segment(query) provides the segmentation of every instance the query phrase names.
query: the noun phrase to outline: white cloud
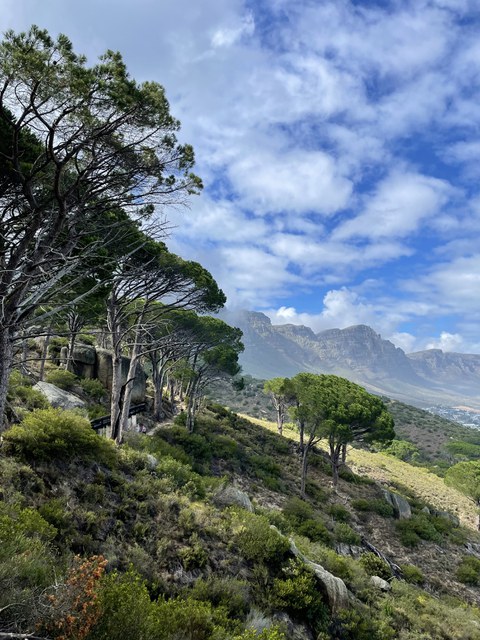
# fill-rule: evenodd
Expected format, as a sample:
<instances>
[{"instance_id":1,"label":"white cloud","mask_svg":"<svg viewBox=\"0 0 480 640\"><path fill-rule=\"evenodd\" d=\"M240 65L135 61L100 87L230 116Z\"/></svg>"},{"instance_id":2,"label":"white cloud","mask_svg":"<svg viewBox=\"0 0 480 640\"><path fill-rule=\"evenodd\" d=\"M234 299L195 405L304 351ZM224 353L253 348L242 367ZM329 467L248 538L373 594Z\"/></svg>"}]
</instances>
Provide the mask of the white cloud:
<instances>
[{"instance_id":1,"label":"white cloud","mask_svg":"<svg viewBox=\"0 0 480 640\"><path fill-rule=\"evenodd\" d=\"M432 341L428 342L425 348L428 349L441 349L442 351L453 352L458 350L462 351L464 344L464 340L461 335L457 333L453 334L445 331L443 331L438 339L433 339Z\"/></svg>"},{"instance_id":2,"label":"white cloud","mask_svg":"<svg viewBox=\"0 0 480 640\"><path fill-rule=\"evenodd\" d=\"M337 239L343 239L353 237L365 237L373 239L388 238L402 238L418 230L423 221L441 212L453 190L446 181L423 175L410 172L394 171L378 185L374 194L367 199L365 208L358 216L340 225L332 236Z\"/></svg>"},{"instance_id":3,"label":"white cloud","mask_svg":"<svg viewBox=\"0 0 480 640\"><path fill-rule=\"evenodd\" d=\"M255 30L255 22L252 14L250 13L243 17L239 24L233 27L221 27L214 32L211 39L212 46L215 48L220 47L231 46L244 36L252 36Z\"/></svg>"},{"instance_id":4,"label":"white cloud","mask_svg":"<svg viewBox=\"0 0 480 640\"><path fill-rule=\"evenodd\" d=\"M321 151L308 152L277 149L271 150L256 149L249 154L237 159L230 165L229 174L233 185L245 205L250 207L257 213L272 213L286 211L298 213L311 211L328 215L347 206L352 190L352 183L340 174L332 157Z\"/></svg>"}]
</instances>

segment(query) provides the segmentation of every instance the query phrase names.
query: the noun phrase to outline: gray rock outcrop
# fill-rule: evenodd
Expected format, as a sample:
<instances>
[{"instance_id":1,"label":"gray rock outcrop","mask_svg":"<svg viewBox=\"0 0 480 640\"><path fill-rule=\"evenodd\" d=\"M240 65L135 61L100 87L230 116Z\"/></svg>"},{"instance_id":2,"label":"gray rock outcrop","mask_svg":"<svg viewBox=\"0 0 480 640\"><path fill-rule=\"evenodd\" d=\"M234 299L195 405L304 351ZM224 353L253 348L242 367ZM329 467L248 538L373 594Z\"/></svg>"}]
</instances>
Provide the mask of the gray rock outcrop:
<instances>
[{"instance_id":1,"label":"gray rock outcrop","mask_svg":"<svg viewBox=\"0 0 480 640\"><path fill-rule=\"evenodd\" d=\"M213 500L216 505L221 507L234 506L239 506L253 513L253 506L247 494L236 487L232 485L226 485L219 490L215 495Z\"/></svg>"},{"instance_id":2,"label":"gray rock outcrop","mask_svg":"<svg viewBox=\"0 0 480 640\"><path fill-rule=\"evenodd\" d=\"M402 496L398 494L391 492L387 490L383 490L383 494L386 501L393 506L396 517L400 519L409 519L412 515L411 508L407 500Z\"/></svg>"},{"instance_id":3,"label":"gray rock outcrop","mask_svg":"<svg viewBox=\"0 0 480 640\"><path fill-rule=\"evenodd\" d=\"M113 368L112 363L112 353L106 349L96 348L96 376L105 387L110 391L112 387ZM146 376L142 368L138 366L137 369L133 386L131 399L133 403L143 402L145 398L146 388ZM126 383L130 362L130 358L122 357L122 384Z\"/></svg>"},{"instance_id":4,"label":"gray rock outcrop","mask_svg":"<svg viewBox=\"0 0 480 640\"><path fill-rule=\"evenodd\" d=\"M42 394L53 407L68 410L76 409L86 407L85 402L73 394L59 388L52 384L45 382L39 382L33 387Z\"/></svg>"},{"instance_id":5,"label":"gray rock outcrop","mask_svg":"<svg viewBox=\"0 0 480 640\"><path fill-rule=\"evenodd\" d=\"M333 575L320 565L310 560L301 553L296 546L293 540L290 540L291 550L294 556L299 557L314 573L325 590L331 610L335 612L348 607L350 602L353 597L348 590L343 580Z\"/></svg>"},{"instance_id":6,"label":"gray rock outcrop","mask_svg":"<svg viewBox=\"0 0 480 640\"><path fill-rule=\"evenodd\" d=\"M83 344L78 344L74 347L73 354L72 369L74 374L80 377L90 379L94 378L96 373L96 361L97 359L96 350L94 346ZM63 347L61 351L61 360L65 361L66 358L67 348Z\"/></svg>"},{"instance_id":7,"label":"gray rock outcrop","mask_svg":"<svg viewBox=\"0 0 480 640\"><path fill-rule=\"evenodd\" d=\"M378 576L373 576L370 578L370 582L373 586L382 591L390 591L392 588L390 584L385 580Z\"/></svg>"}]
</instances>

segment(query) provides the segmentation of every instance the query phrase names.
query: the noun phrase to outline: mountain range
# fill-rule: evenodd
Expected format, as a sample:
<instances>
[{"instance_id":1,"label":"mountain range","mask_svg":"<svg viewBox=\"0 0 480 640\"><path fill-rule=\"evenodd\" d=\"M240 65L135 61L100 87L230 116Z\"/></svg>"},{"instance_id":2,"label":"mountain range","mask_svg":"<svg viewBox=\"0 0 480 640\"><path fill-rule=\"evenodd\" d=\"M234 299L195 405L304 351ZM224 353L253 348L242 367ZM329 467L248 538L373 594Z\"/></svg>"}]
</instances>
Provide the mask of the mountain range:
<instances>
[{"instance_id":1,"label":"mountain range","mask_svg":"<svg viewBox=\"0 0 480 640\"><path fill-rule=\"evenodd\" d=\"M474 408L480 408L480 355L444 352L437 348L408 354L388 340L384 339L369 326L357 325L341 329L331 329L316 333L308 327L290 324L274 325L264 313L249 311L224 311L221 316L225 321L242 329L245 348L241 361L244 373L263 379L279 376L289 377L301 371L335 374L347 378L364 386L371 392L381 394L423 407L432 404L450 405L465 404Z\"/></svg>"}]
</instances>

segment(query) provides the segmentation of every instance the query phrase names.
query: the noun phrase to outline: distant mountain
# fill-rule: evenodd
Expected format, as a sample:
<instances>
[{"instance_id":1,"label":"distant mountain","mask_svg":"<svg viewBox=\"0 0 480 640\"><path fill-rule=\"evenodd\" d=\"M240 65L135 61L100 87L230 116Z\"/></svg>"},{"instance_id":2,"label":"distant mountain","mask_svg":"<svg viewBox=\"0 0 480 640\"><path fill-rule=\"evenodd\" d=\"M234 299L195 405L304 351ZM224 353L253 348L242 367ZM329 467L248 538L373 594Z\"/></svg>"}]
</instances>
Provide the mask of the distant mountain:
<instances>
[{"instance_id":1,"label":"distant mountain","mask_svg":"<svg viewBox=\"0 0 480 640\"><path fill-rule=\"evenodd\" d=\"M408 354L364 324L340 329L332 329L315 334L309 327L288 324L274 326L264 313L245 311L236 312L226 311L221 315L225 321L241 328L244 333L245 352L241 355L241 363L245 372L257 378L266 379L277 376L291 376L301 371L336 374L360 383L371 391L422 406L430 404L454 404L467 401L471 406L480 407L480 355L445 353L437 349Z\"/></svg>"}]
</instances>

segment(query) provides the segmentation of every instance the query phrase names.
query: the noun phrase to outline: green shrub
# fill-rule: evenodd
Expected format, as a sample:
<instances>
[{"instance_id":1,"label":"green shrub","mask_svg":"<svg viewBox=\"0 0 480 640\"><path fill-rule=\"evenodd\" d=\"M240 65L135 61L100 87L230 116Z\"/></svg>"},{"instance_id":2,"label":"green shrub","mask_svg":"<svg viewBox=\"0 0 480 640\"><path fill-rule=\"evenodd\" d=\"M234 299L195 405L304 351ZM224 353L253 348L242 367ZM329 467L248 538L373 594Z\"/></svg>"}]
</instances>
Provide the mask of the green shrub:
<instances>
[{"instance_id":1,"label":"green shrub","mask_svg":"<svg viewBox=\"0 0 480 640\"><path fill-rule=\"evenodd\" d=\"M183 493L191 496L200 498L205 496L205 486L200 476L192 470L190 466L185 464L168 456L161 457L155 471L158 476L170 480L172 489L181 489Z\"/></svg>"},{"instance_id":2,"label":"green shrub","mask_svg":"<svg viewBox=\"0 0 480 640\"><path fill-rule=\"evenodd\" d=\"M332 538L330 533L323 522L318 519L309 519L301 522L301 523L294 526L295 532L310 539L313 542L322 542L330 546Z\"/></svg>"},{"instance_id":3,"label":"green shrub","mask_svg":"<svg viewBox=\"0 0 480 640\"><path fill-rule=\"evenodd\" d=\"M188 571L194 569L205 567L208 559L208 555L197 534L195 533L190 537L188 546L182 548L179 552L183 567Z\"/></svg>"},{"instance_id":4,"label":"green shrub","mask_svg":"<svg viewBox=\"0 0 480 640\"><path fill-rule=\"evenodd\" d=\"M246 511L238 512L233 511L232 526L233 524L233 538L241 553L246 559L255 562L267 562L281 564L284 556L289 551L290 545L287 539L271 528L269 521L265 516L257 515Z\"/></svg>"},{"instance_id":5,"label":"green shrub","mask_svg":"<svg viewBox=\"0 0 480 640\"><path fill-rule=\"evenodd\" d=\"M15 406L20 405L29 411L37 408L48 408L48 402L41 392L32 388L32 383L27 377L22 375L18 371L14 371L10 374L8 392L7 396L10 403Z\"/></svg>"},{"instance_id":6,"label":"green shrub","mask_svg":"<svg viewBox=\"0 0 480 640\"><path fill-rule=\"evenodd\" d=\"M369 512L373 512L384 517L394 517L394 509L392 505L387 502L383 499L378 498L369 500L361 498L350 501L352 505L357 511Z\"/></svg>"},{"instance_id":7,"label":"green shrub","mask_svg":"<svg viewBox=\"0 0 480 640\"><path fill-rule=\"evenodd\" d=\"M345 523L350 521L351 517L350 512L343 505L337 504L332 504L327 507L327 513L336 521Z\"/></svg>"},{"instance_id":8,"label":"green shrub","mask_svg":"<svg viewBox=\"0 0 480 640\"><path fill-rule=\"evenodd\" d=\"M315 575L302 561L292 559L283 571L285 578L275 578L270 594L270 603L273 608L283 610L299 620L307 621L317 633L325 626L328 618L328 609L322 600Z\"/></svg>"},{"instance_id":9,"label":"green shrub","mask_svg":"<svg viewBox=\"0 0 480 640\"><path fill-rule=\"evenodd\" d=\"M359 561L362 566L367 574L371 576L378 576L386 580L390 579L392 575L391 569L387 563L372 552L366 552L360 557Z\"/></svg>"},{"instance_id":10,"label":"green shrub","mask_svg":"<svg viewBox=\"0 0 480 640\"><path fill-rule=\"evenodd\" d=\"M413 584L420 585L424 583L424 576L421 570L417 566L408 564L406 565L401 565L400 568L402 572L403 577L408 583Z\"/></svg>"},{"instance_id":11,"label":"green shrub","mask_svg":"<svg viewBox=\"0 0 480 640\"><path fill-rule=\"evenodd\" d=\"M360 544L361 540L361 536L354 531L348 524L341 522L335 525L334 531L334 535L337 541L348 544L356 545Z\"/></svg>"},{"instance_id":12,"label":"green shrub","mask_svg":"<svg viewBox=\"0 0 480 640\"><path fill-rule=\"evenodd\" d=\"M195 600L206 601L210 602L215 607L222 607L226 612L229 618L244 620L249 610L249 588L247 582L242 581L232 578L220 578L213 576L206 579L201 578L196 581L191 589L185 592L188 597Z\"/></svg>"},{"instance_id":13,"label":"green shrub","mask_svg":"<svg viewBox=\"0 0 480 640\"><path fill-rule=\"evenodd\" d=\"M94 400L99 401L104 397L106 393L106 389L98 379L85 379L80 379L80 385L85 393Z\"/></svg>"},{"instance_id":14,"label":"green shrub","mask_svg":"<svg viewBox=\"0 0 480 640\"><path fill-rule=\"evenodd\" d=\"M467 556L462 559L456 571L456 576L459 581L465 584L472 585L476 585L480 584L480 559L471 556Z\"/></svg>"},{"instance_id":15,"label":"green shrub","mask_svg":"<svg viewBox=\"0 0 480 640\"><path fill-rule=\"evenodd\" d=\"M86 345L94 346L96 342L96 340L95 335L82 333L78 335L78 342L82 344L88 344Z\"/></svg>"},{"instance_id":16,"label":"green shrub","mask_svg":"<svg viewBox=\"0 0 480 640\"><path fill-rule=\"evenodd\" d=\"M71 372L64 369L55 369L48 372L46 376L46 381L64 390L71 390L77 382L77 376Z\"/></svg>"},{"instance_id":17,"label":"green shrub","mask_svg":"<svg viewBox=\"0 0 480 640\"><path fill-rule=\"evenodd\" d=\"M418 543L419 539L436 542L441 542L443 535L435 526L437 519L424 513L419 513L408 519L400 520L395 524L400 533L401 542L406 546L414 546Z\"/></svg>"},{"instance_id":18,"label":"green shrub","mask_svg":"<svg viewBox=\"0 0 480 640\"><path fill-rule=\"evenodd\" d=\"M299 523L313 518L314 512L313 507L307 502L297 497L293 497L288 500L283 508L283 513L285 517L293 522Z\"/></svg>"},{"instance_id":19,"label":"green shrub","mask_svg":"<svg viewBox=\"0 0 480 640\"><path fill-rule=\"evenodd\" d=\"M77 458L83 460L94 460L98 463L112 465L116 460L116 453L113 443L97 435L92 429L88 420L70 411L50 408L36 410L25 416L21 423L12 427L4 433L5 450L33 462L53 460L61 460Z\"/></svg>"}]
</instances>

